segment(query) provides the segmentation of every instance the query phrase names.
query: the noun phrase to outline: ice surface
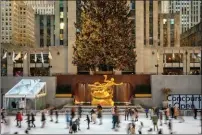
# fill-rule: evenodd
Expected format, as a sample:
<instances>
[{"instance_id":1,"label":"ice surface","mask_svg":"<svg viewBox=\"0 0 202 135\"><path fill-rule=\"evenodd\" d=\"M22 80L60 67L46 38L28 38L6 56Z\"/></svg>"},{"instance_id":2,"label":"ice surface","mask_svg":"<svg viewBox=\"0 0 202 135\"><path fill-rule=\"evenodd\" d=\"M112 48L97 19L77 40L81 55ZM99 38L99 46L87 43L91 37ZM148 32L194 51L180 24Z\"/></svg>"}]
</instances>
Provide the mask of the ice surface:
<instances>
[{"instance_id":1,"label":"ice surface","mask_svg":"<svg viewBox=\"0 0 202 135\"><path fill-rule=\"evenodd\" d=\"M127 124L131 121L126 121L124 120L124 116L121 116L121 122L120 126L122 126L116 131L111 129L112 127L112 117L109 115L104 115L103 118L103 125L94 124L90 123L90 130L87 130L87 124L85 120L86 116L82 116L81 121L81 131L79 131L75 134L126 134L126 132ZM36 118L35 125L36 123L36 128L32 128L29 132L29 134L69 134L69 129L66 129L66 123L65 121L66 119L64 115L60 115L59 118L59 123L50 122L50 117L48 116L45 118L47 119L45 128L40 128L41 124L41 119L39 114ZM184 123L179 123L179 120L173 120L173 131L177 134L197 134L201 133L201 124L199 118L197 120L193 119L193 117L189 116L191 117L184 117L185 121ZM12 133L17 132L20 134L26 134L24 133L27 127L27 123L25 122L26 116L23 117L22 127L18 129L15 125L16 123L14 115L9 117L11 124L8 129L2 123L2 133L3 133L9 129L10 129L10 134L14 134ZM145 118L145 114L140 114L140 117L138 122L136 122L136 132L138 135L139 124L140 126L140 121L142 121L144 125L142 132L144 134L148 134L148 132L147 130L151 127L152 127L152 123L150 119ZM163 129L163 134L169 134L168 127L165 123L161 128ZM157 134L157 132L153 131L153 132L149 134ZM54 115L53 118L55 119Z\"/></svg>"}]
</instances>

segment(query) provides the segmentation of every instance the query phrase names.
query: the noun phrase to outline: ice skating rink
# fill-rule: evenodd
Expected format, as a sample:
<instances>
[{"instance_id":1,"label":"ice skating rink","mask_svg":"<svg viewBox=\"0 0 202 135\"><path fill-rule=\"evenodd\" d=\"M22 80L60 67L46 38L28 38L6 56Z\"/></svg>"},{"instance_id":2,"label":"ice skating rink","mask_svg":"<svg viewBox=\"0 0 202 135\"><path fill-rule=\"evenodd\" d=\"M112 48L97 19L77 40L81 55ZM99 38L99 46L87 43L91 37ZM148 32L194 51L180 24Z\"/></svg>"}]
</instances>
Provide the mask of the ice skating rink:
<instances>
[{"instance_id":1,"label":"ice skating rink","mask_svg":"<svg viewBox=\"0 0 202 135\"><path fill-rule=\"evenodd\" d=\"M87 117L83 115L81 119L80 131L79 131L75 134L124 134L128 133L126 132L127 124L131 121L126 121L124 120L124 116L121 116L121 121L120 128L118 128L118 132L110 128L112 128L112 119L111 115L104 115L103 118L103 125L99 125L99 123L95 124L91 123L90 128L90 130L87 129L87 122L83 120ZM29 134L69 134L69 129L66 129L66 119L64 115L59 115L59 123L51 122L50 123L50 118L48 115L46 118L46 124L45 128L41 128L41 119L40 115L38 115L35 122L36 128L32 128L29 132ZM185 121L184 123L179 123L179 120L173 120L173 130L174 134L197 134L201 133L201 125L199 116L198 119L194 121L193 117L184 117ZM10 134L13 134L14 132L18 132L18 134L25 134L25 131L27 127L26 118L26 116L23 117L22 127L20 128L16 127L16 123L14 115L13 117L9 117L11 124L8 129L3 125L5 124L1 124L1 132L2 134L7 131L9 130ZM140 121L143 122L144 126L142 130L142 134L156 134L158 133L155 131L148 133L148 129L153 126L152 125L152 121L149 119L145 118L145 114L140 114L139 120L136 124L136 132L138 135L139 124L140 126ZM163 134L169 134L168 126L164 123L163 126L158 126L163 129ZM55 119L55 116L52 117Z\"/></svg>"}]
</instances>

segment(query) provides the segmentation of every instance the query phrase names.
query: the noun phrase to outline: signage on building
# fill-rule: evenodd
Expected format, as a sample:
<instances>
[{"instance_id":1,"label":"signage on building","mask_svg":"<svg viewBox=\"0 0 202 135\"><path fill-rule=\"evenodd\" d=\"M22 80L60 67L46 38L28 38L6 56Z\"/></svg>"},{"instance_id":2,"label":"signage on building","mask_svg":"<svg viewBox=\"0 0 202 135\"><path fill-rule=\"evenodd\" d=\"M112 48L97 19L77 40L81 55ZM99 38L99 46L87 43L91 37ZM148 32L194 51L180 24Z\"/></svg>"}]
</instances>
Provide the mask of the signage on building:
<instances>
[{"instance_id":1,"label":"signage on building","mask_svg":"<svg viewBox=\"0 0 202 135\"><path fill-rule=\"evenodd\" d=\"M202 95L198 95L194 94L194 95L189 94L191 95L181 94L172 94L168 96L168 107L175 106L179 107L179 109L184 110L189 110L193 109L193 107L194 105L196 109L202 109Z\"/></svg>"}]
</instances>

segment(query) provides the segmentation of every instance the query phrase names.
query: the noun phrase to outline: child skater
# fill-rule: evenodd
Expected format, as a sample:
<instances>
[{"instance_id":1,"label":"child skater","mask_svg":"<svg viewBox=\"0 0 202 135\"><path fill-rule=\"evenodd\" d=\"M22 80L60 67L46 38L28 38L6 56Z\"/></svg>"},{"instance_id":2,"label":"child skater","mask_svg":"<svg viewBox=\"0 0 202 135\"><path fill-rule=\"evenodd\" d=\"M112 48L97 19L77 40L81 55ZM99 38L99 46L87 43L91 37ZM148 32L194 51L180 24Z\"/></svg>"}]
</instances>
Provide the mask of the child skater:
<instances>
[{"instance_id":1,"label":"child skater","mask_svg":"<svg viewBox=\"0 0 202 135\"><path fill-rule=\"evenodd\" d=\"M31 126L30 128L30 122L31 122L30 118L30 114L28 112L27 117L26 121L27 119L27 123L28 125L27 130L30 130Z\"/></svg>"},{"instance_id":2,"label":"child skater","mask_svg":"<svg viewBox=\"0 0 202 135\"><path fill-rule=\"evenodd\" d=\"M88 115L86 115L86 120L84 121L87 121L88 127L87 129L90 129L90 119Z\"/></svg>"}]
</instances>

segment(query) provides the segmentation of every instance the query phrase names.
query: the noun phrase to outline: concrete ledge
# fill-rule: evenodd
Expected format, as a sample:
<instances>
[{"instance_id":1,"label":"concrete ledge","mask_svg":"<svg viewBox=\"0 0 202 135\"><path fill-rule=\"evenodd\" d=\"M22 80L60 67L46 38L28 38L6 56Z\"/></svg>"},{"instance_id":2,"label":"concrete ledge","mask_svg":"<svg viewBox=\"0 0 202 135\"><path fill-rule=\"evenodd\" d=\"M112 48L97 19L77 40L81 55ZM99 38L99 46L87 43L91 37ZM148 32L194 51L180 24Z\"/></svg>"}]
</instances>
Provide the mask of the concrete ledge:
<instances>
[{"instance_id":1,"label":"concrete ledge","mask_svg":"<svg viewBox=\"0 0 202 135\"><path fill-rule=\"evenodd\" d=\"M135 94L135 98L151 98L152 96L152 94Z\"/></svg>"},{"instance_id":2,"label":"concrete ledge","mask_svg":"<svg viewBox=\"0 0 202 135\"><path fill-rule=\"evenodd\" d=\"M133 98L132 103L135 105L140 105L144 108L145 107L153 107L153 103L152 105L153 101L152 103L152 98Z\"/></svg>"}]
</instances>

